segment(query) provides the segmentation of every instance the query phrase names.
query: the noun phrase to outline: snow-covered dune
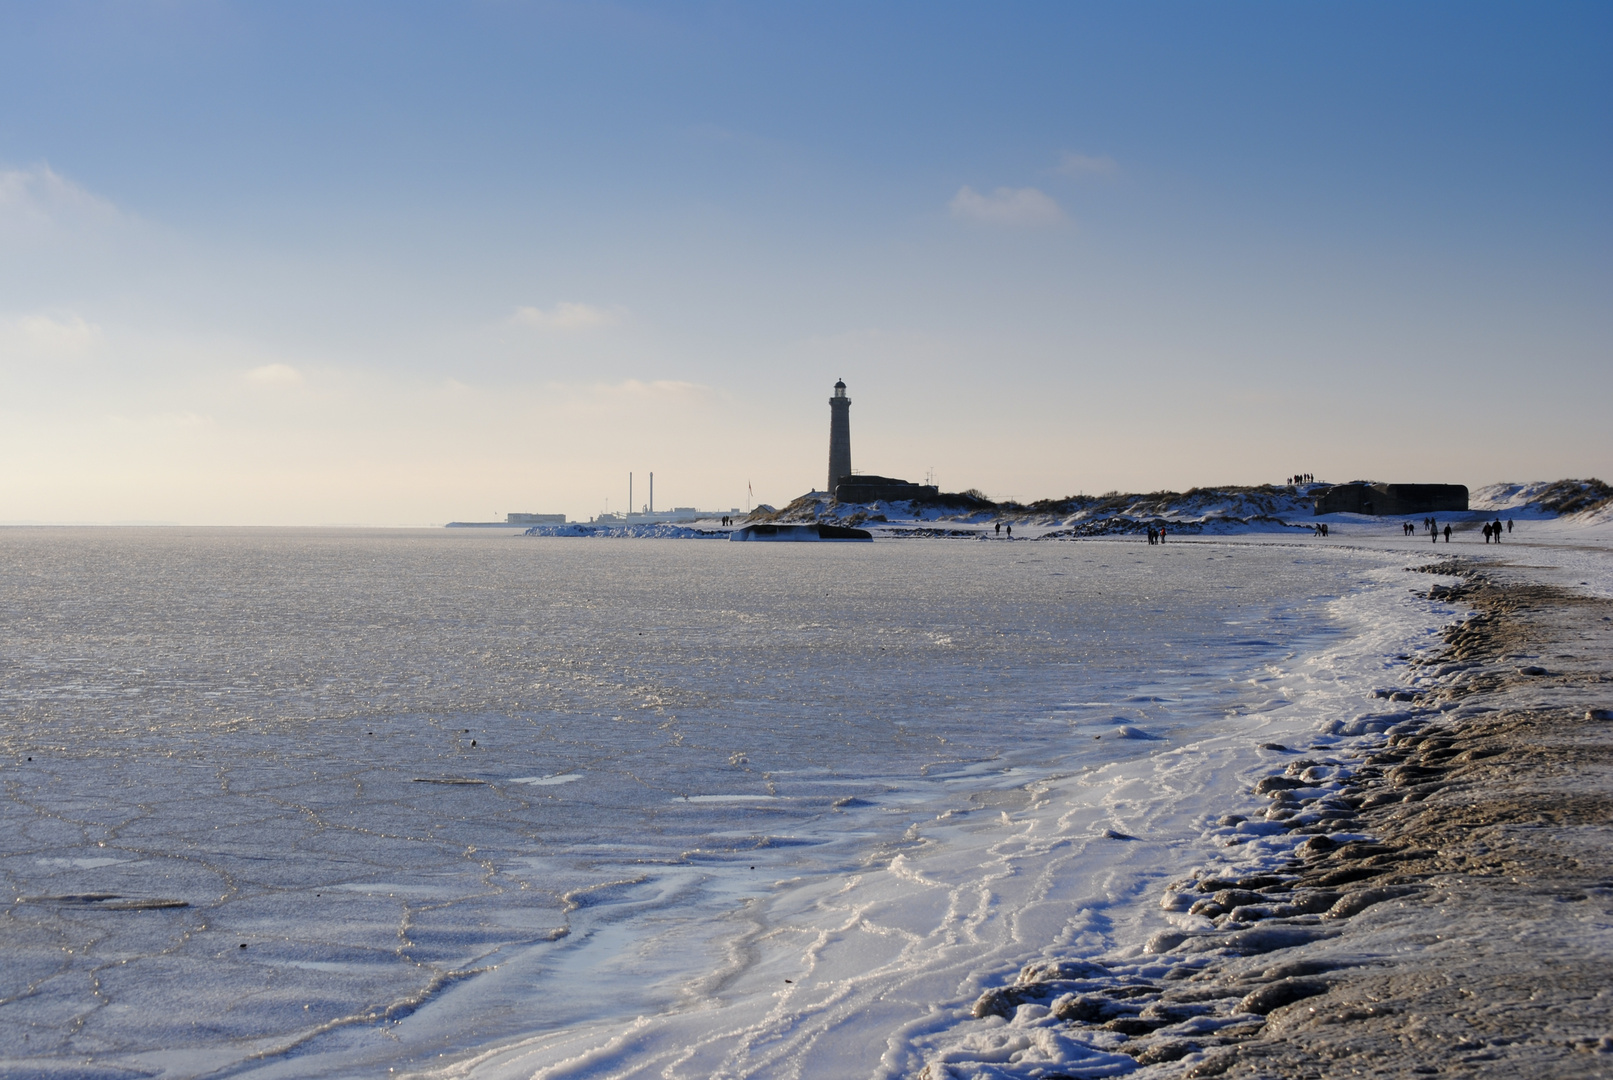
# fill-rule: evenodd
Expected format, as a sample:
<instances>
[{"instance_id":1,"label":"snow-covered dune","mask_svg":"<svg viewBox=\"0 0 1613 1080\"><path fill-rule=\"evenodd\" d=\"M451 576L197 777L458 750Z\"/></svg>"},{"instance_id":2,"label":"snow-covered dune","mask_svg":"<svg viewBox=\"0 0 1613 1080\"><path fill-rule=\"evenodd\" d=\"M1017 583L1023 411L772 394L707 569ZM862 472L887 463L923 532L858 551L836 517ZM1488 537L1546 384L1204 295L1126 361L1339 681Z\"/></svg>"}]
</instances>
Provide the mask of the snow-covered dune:
<instances>
[{"instance_id":1,"label":"snow-covered dune","mask_svg":"<svg viewBox=\"0 0 1613 1080\"><path fill-rule=\"evenodd\" d=\"M1479 488L1471 494L1470 505L1474 510L1508 514L1520 518L1547 519L1563 516L1582 516L1589 520L1604 520L1613 517L1613 486L1593 478L1585 480L1538 481L1527 483L1498 483Z\"/></svg>"}]
</instances>

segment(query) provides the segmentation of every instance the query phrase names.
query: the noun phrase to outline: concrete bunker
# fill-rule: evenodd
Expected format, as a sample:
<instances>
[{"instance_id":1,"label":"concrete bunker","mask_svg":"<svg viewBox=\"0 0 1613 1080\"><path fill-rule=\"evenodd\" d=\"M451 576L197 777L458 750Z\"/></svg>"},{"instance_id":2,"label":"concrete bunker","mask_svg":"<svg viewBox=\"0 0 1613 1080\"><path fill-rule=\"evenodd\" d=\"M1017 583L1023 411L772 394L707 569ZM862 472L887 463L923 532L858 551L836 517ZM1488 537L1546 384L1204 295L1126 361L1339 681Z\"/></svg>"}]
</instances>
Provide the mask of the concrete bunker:
<instances>
[{"instance_id":1,"label":"concrete bunker","mask_svg":"<svg viewBox=\"0 0 1613 1080\"><path fill-rule=\"evenodd\" d=\"M1314 514L1347 513L1387 516L1463 511L1468 510L1469 494L1467 486L1444 484L1395 484L1357 482L1333 486L1317 496L1314 505Z\"/></svg>"}]
</instances>

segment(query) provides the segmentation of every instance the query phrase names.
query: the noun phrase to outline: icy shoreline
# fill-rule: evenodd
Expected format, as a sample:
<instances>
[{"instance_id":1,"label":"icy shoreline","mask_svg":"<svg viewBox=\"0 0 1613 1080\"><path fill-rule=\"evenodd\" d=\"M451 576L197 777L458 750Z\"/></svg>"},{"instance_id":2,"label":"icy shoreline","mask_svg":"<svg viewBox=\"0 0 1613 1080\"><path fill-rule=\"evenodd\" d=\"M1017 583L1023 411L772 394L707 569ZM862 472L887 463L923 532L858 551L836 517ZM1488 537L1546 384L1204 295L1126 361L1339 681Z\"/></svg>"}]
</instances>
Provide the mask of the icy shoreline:
<instances>
[{"instance_id":1,"label":"icy shoreline","mask_svg":"<svg viewBox=\"0 0 1613 1080\"><path fill-rule=\"evenodd\" d=\"M1246 842L1240 854L1286 849L1260 827L1228 830L1203 814L1292 754L1259 748L1281 737L1348 747L1350 735L1315 735L1317 726L1381 684L1383 669L1404 666L1392 656L1432 637L1451 610L1404 593L1403 561L1384 559L1377 586L1332 604L1356 629L1351 637L1291 668L1261 675L1269 705L1233 714L1213 735L1077 773L1026 778L1018 789L1003 788L989 816L951 816L915 826L905 844L848 877L781 883L738 916L753 929L736 943L735 967L671 1014L641 1016L630 1025L590 1025L536 1036L421 1075L451 1077L876 1075L911 1076L961 1050L972 1006L983 993L1009 982L1028 958L1125 957L1139 978L1155 963L1145 948L1164 923L1157 892L1188 863L1202 862L1231 834ZM1104 1032L1111 1045L1077 1045L1055 1031L1046 1053L1031 1052L1025 1071L1010 1059L1028 1047L995 1045L983 1056L970 1050L951 1061L976 1060L979 1076L1106 1075L1137 1069L1138 1061L1118 1051L1125 1033ZM884 1046L876 1061L858 1047Z\"/></svg>"},{"instance_id":2,"label":"icy shoreline","mask_svg":"<svg viewBox=\"0 0 1613 1080\"><path fill-rule=\"evenodd\" d=\"M1606 1076L1613 1047L1604 975L1613 956L1613 803L1597 778L1611 743L1608 650L1613 603L1546 584L1491 560L1481 569L1466 561L1425 567L1462 581L1432 588L1429 596L1475 608L1444 631L1445 650L1419 660L1408 685L1379 695L1412 702L1410 710L1343 752L1297 757L1252 786L1271 805L1222 818L1229 857L1172 883L1161 902L1178 926L1151 937L1143 954L1029 964L1012 983L982 993L967 1024L926 1056L925 1080L971 1080L1128 1074L1195 1077L1292 1075L1310 1069L1392 1076L1456 1071L1515 1076ZM1281 840L1247 842L1240 834L1252 826ZM1609 585L1605 562L1596 592Z\"/></svg>"}]
</instances>

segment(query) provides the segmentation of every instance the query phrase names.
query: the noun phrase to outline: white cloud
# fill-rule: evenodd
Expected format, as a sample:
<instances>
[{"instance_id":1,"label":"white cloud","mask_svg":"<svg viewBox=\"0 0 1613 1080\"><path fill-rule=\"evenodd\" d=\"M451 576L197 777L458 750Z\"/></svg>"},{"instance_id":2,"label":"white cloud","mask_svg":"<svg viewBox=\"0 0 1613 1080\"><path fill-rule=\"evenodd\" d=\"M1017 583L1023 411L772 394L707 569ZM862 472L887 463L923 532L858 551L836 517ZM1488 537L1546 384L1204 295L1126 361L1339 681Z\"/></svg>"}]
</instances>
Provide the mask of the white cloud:
<instances>
[{"instance_id":1,"label":"white cloud","mask_svg":"<svg viewBox=\"0 0 1613 1080\"><path fill-rule=\"evenodd\" d=\"M303 375L292 366L282 363L272 363L252 369L245 373L244 378L250 383L261 386L279 387L301 386L304 381Z\"/></svg>"},{"instance_id":2,"label":"white cloud","mask_svg":"<svg viewBox=\"0 0 1613 1080\"><path fill-rule=\"evenodd\" d=\"M953 216L999 225L1014 226L1044 226L1057 224L1065 220L1065 215L1055 200L1036 188L1016 188L1000 187L989 194L980 194L968 185L962 187L948 204Z\"/></svg>"},{"instance_id":3,"label":"white cloud","mask_svg":"<svg viewBox=\"0 0 1613 1080\"><path fill-rule=\"evenodd\" d=\"M0 232L41 232L56 228L81 228L118 221L122 217L113 204L56 173L47 165L41 164L30 168L0 170Z\"/></svg>"},{"instance_id":4,"label":"white cloud","mask_svg":"<svg viewBox=\"0 0 1613 1080\"><path fill-rule=\"evenodd\" d=\"M1061 175L1070 177L1103 176L1112 176L1118 174L1120 168L1115 160L1107 155L1099 156L1089 156L1066 151L1062 156L1059 164L1054 171Z\"/></svg>"},{"instance_id":5,"label":"white cloud","mask_svg":"<svg viewBox=\"0 0 1613 1080\"><path fill-rule=\"evenodd\" d=\"M71 314L58 316L35 314L7 321L0 325L0 347L7 351L35 357L68 357L84 355L101 342L102 335L99 327Z\"/></svg>"},{"instance_id":6,"label":"white cloud","mask_svg":"<svg viewBox=\"0 0 1613 1080\"><path fill-rule=\"evenodd\" d=\"M518 308L509 320L518 325L573 331L592 329L615 321L620 314L620 309L607 309L583 303L559 302L552 310L546 311L536 307L526 306Z\"/></svg>"}]
</instances>

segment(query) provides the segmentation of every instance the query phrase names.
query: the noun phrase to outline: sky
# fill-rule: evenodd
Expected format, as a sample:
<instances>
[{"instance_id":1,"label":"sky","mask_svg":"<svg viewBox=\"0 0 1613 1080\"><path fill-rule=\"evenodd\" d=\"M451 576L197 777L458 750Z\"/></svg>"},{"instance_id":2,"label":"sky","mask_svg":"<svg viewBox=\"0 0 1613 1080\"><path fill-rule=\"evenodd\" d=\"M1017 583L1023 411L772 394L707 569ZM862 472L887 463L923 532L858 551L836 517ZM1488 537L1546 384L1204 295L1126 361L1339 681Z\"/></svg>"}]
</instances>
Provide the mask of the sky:
<instances>
[{"instance_id":1,"label":"sky","mask_svg":"<svg viewBox=\"0 0 1613 1080\"><path fill-rule=\"evenodd\" d=\"M0 523L427 524L543 511L584 518L643 502L654 471L657 508L779 505L826 482L829 396L837 377L849 384L854 467L1010 499L1276 482L1302 470L1331 481L1484 483L1613 475L1613 7L1603 3L422 3L0 2Z\"/></svg>"}]
</instances>

